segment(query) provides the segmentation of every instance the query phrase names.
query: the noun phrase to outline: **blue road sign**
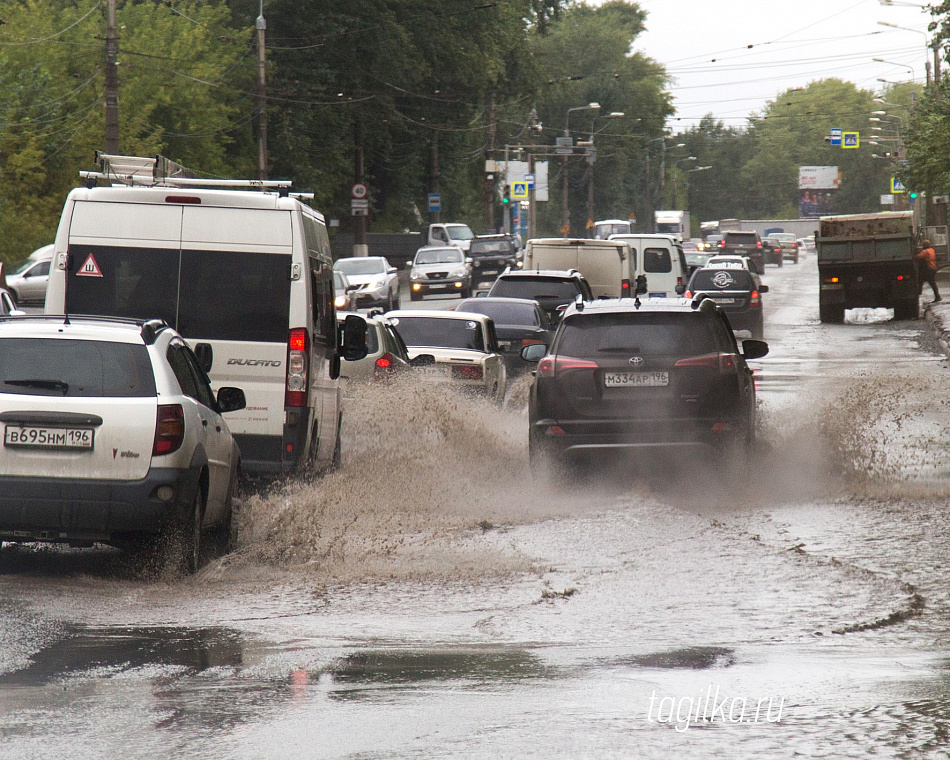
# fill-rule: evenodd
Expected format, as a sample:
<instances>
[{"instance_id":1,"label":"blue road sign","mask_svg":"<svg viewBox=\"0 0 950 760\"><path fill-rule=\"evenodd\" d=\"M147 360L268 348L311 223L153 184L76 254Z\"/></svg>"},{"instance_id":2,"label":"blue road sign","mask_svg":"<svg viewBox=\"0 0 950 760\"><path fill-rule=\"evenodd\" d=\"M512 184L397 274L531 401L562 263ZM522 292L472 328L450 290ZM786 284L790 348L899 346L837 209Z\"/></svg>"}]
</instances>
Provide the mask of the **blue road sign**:
<instances>
[{"instance_id":1,"label":"blue road sign","mask_svg":"<svg viewBox=\"0 0 950 760\"><path fill-rule=\"evenodd\" d=\"M428 212L441 212L441 197L440 193L428 193Z\"/></svg>"},{"instance_id":2,"label":"blue road sign","mask_svg":"<svg viewBox=\"0 0 950 760\"><path fill-rule=\"evenodd\" d=\"M535 175L531 173L527 173L525 176L525 180L528 184L528 190L535 190Z\"/></svg>"},{"instance_id":3,"label":"blue road sign","mask_svg":"<svg viewBox=\"0 0 950 760\"><path fill-rule=\"evenodd\" d=\"M513 182L511 185L511 197L514 199L527 199L529 186L527 182Z\"/></svg>"},{"instance_id":4,"label":"blue road sign","mask_svg":"<svg viewBox=\"0 0 950 760\"><path fill-rule=\"evenodd\" d=\"M831 128L830 133L830 145L835 146L840 146L842 143L842 128Z\"/></svg>"},{"instance_id":5,"label":"blue road sign","mask_svg":"<svg viewBox=\"0 0 950 760\"><path fill-rule=\"evenodd\" d=\"M842 147L844 149L855 149L859 148L859 132L843 132L842 135L843 140Z\"/></svg>"},{"instance_id":6,"label":"blue road sign","mask_svg":"<svg viewBox=\"0 0 950 760\"><path fill-rule=\"evenodd\" d=\"M891 193L902 193L906 192L906 188L904 184L896 177L891 177Z\"/></svg>"}]
</instances>

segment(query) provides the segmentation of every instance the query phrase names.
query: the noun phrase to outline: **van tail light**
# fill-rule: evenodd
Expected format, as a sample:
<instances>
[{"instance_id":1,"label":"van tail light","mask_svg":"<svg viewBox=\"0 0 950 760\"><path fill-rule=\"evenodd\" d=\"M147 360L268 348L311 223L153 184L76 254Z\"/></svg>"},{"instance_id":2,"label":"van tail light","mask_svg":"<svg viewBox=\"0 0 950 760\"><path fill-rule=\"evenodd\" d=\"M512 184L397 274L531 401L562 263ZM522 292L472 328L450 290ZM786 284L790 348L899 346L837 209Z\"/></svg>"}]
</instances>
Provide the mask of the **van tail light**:
<instances>
[{"instance_id":1,"label":"van tail light","mask_svg":"<svg viewBox=\"0 0 950 760\"><path fill-rule=\"evenodd\" d=\"M682 359L675 363L675 367L686 368L700 368L716 370L721 374L731 374L735 372L736 368L736 362L734 354L722 353L714 353Z\"/></svg>"},{"instance_id":2,"label":"van tail light","mask_svg":"<svg viewBox=\"0 0 950 760\"><path fill-rule=\"evenodd\" d=\"M761 241L757 241L757 248L761 249L762 248L762 244Z\"/></svg>"},{"instance_id":3,"label":"van tail light","mask_svg":"<svg viewBox=\"0 0 950 760\"><path fill-rule=\"evenodd\" d=\"M550 355L542 358L538 364L537 373L539 377L551 378L555 377L560 373L576 370L595 370L599 369L599 365L595 362L588 360L580 359L567 356L552 356Z\"/></svg>"},{"instance_id":4,"label":"van tail light","mask_svg":"<svg viewBox=\"0 0 950 760\"><path fill-rule=\"evenodd\" d=\"M761 300L759 292L757 290L753 290L750 294L750 306L761 306Z\"/></svg>"},{"instance_id":5,"label":"van tail light","mask_svg":"<svg viewBox=\"0 0 950 760\"><path fill-rule=\"evenodd\" d=\"M184 434L184 420L183 407L177 403L167 405L159 405L157 409L157 422L152 455L154 456L172 453L180 448L183 442Z\"/></svg>"},{"instance_id":6,"label":"van tail light","mask_svg":"<svg viewBox=\"0 0 950 760\"><path fill-rule=\"evenodd\" d=\"M285 401L285 407L305 407L308 403L309 373L309 336L306 328L294 328L289 332L287 359Z\"/></svg>"},{"instance_id":7,"label":"van tail light","mask_svg":"<svg viewBox=\"0 0 950 760\"><path fill-rule=\"evenodd\" d=\"M621 283L621 298L628 297L630 296L631 287L631 283L629 279L623 279Z\"/></svg>"},{"instance_id":8,"label":"van tail light","mask_svg":"<svg viewBox=\"0 0 950 760\"><path fill-rule=\"evenodd\" d=\"M452 378L466 380L481 380L483 377L483 370L481 366L467 365L452 365L451 370Z\"/></svg>"},{"instance_id":9,"label":"van tail light","mask_svg":"<svg viewBox=\"0 0 950 760\"><path fill-rule=\"evenodd\" d=\"M374 373L375 379L379 380L388 379L394 374L396 367L395 358L392 354L387 352L378 358L375 363Z\"/></svg>"}]
</instances>

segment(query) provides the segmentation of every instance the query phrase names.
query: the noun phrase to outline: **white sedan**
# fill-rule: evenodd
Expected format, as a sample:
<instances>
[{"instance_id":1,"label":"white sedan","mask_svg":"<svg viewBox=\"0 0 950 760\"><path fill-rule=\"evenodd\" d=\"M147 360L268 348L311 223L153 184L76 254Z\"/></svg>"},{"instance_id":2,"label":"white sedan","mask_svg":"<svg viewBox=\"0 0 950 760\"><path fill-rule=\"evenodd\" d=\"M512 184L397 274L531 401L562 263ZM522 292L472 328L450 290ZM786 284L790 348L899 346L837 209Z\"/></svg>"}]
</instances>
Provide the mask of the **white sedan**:
<instances>
[{"instance_id":1,"label":"white sedan","mask_svg":"<svg viewBox=\"0 0 950 760\"><path fill-rule=\"evenodd\" d=\"M407 347L410 359L418 366L423 362L420 357L431 356L429 363L433 368L430 376L481 392L498 403L503 401L507 388L507 378L503 357L499 350L495 327L491 318L483 314L438 310L405 310L389 312L385 315L399 333Z\"/></svg>"}]
</instances>

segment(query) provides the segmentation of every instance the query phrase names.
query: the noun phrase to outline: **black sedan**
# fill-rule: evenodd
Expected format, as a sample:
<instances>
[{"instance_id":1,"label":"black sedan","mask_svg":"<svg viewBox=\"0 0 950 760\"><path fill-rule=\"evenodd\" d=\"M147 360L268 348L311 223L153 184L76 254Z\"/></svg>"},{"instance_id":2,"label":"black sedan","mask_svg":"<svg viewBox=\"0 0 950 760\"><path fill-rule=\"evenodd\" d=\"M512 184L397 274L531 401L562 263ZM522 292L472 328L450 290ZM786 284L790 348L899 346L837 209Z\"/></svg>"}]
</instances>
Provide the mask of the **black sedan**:
<instances>
[{"instance_id":1,"label":"black sedan","mask_svg":"<svg viewBox=\"0 0 950 760\"><path fill-rule=\"evenodd\" d=\"M521 358L522 347L533 344L550 344L554 333L546 312L537 301L527 299L496 297L481 297L463 300L456 306L456 311L473 312L491 317L494 323L498 342L509 376L532 369L533 365Z\"/></svg>"}]
</instances>

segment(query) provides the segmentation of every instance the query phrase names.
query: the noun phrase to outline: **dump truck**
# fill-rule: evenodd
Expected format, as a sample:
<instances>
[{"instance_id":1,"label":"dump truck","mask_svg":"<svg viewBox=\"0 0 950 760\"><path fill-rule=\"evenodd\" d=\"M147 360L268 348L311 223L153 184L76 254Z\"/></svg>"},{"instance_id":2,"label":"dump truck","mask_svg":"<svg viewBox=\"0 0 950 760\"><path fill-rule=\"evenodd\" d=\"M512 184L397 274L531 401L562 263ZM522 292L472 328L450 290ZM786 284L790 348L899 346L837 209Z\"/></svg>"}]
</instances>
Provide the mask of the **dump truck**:
<instances>
[{"instance_id":1,"label":"dump truck","mask_svg":"<svg viewBox=\"0 0 950 760\"><path fill-rule=\"evenodd\" d=\"M871 308L893 308L895 319L917 319L919 315L919 287L914 257L918 249L912 212L898 212L820 217L818 236L816 240L820 283L819 300L820 320L825 323L843 323L845 309L864 307Z\"/></svg>"}]
</instances>

